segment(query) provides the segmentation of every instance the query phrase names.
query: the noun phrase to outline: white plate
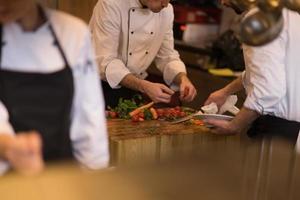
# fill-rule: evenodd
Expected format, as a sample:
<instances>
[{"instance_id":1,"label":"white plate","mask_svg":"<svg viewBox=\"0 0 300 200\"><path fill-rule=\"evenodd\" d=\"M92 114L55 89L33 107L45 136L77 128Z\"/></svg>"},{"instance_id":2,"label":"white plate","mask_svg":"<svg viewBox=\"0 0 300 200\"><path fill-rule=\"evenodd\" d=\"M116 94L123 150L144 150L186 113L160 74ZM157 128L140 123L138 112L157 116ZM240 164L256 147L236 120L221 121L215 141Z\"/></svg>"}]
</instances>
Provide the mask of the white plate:
<instances>
[{"instance_id":1,"label":"white plate","mask_svg":"<svg viewBox=\"0 0 300 200\"><path fill-rule=\"evenodd\" d=\"M210 119L223 120L230 121L235 117L227 115L213 114L198 114L193 117L199 119L203 120L206 119Z\"/></svg>"}]
</instances>

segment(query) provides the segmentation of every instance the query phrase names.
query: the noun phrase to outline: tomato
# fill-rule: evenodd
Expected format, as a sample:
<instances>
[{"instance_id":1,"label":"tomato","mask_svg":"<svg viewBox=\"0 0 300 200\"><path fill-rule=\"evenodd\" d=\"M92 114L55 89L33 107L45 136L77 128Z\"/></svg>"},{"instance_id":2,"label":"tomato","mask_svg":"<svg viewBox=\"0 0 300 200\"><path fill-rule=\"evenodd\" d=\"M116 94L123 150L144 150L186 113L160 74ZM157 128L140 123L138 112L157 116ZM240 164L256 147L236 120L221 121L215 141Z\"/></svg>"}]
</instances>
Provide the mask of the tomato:
<instances>
[{"instance_id":1,"label":"tomato","mask_svg":"<svg viewBox=\"0 0 300 200\"><path fill-rule=\"evenodd\" d=\"M170 112L172 117L177 117L178 115L178 111L177 111L174 109L173 108Z\"/></svg>"},{"instance_id":2,"label":"tomato","mask_svg":"<svg viewBox=\"0 0 300 200\"><path fill-rule=\"evenodd\" d=\"M202 120L194 120L194 124L197 125L201 126L205 124L204 123Z\"/></svg>"},{"instance_id":3,"label":"tomato","mask_svg":"<svg viewBox=\"0 0 300 200\"><path fill-rule=\"evenodd\" d=\"M118 114L116 113L118 112L110 111L109 112L109 117L113 119L117 117Z\"/></svg>"},{"instance_id":4,"label":"tomato","mask_svg":"<svg viewBox=\"0 0 300 200\"><path fill-rule=\"evenodd\" d=\"M176 112L176 109L174 108L169 108L169 111L172 113Z\"/></svg>"},{"instance_id":5,"label":"tomato","mask_svg":"<svg viewBox=\"0 0 300 200\"><path fill-rule=\"evenodd\" d=\"M140 112L138 115L139 117L144 119L145 117L144 112Z\"/></svg>"},{"instance_id":6,"label":"tomato","mask_svg":"<svg viewBox=\"0 0 300 200\"><path fill-rule=\"evenodd\" d=\"M176 106L175 109L177 111L182 111L180 107L178 106Z\"/></svg>"},{"instance_id":7,"label":"tomato","mask_svg":"<svg viewBox=\"0 0 300 200\"><path fill-rule=\"evenodd\" d=\"M165 109L163 115L163 116L167 118L171 117L171 113L169 109Z\"/></svg>"},{"instance_id":8,"label":"tomato","mask_svg":"<svg viewBox=\"0 0 300 200\"><path fill-rule=\"evenodd\" d=\"M179 113L179 117L185 117L186 115L186 113L182 111L180 112Z\"/></svg>"},{"instance_id":9,"label":"tomato","mask_svg":"<svg viewBox=\"0 0 300 200\"><path fill-rule=\"evenodd\" d=\"M132 123L133 122L139 122L139 115L138 114L133 116L131 118Z\"/></svg>"},{"instance_id":10,"label":"tomato","mask_svg":"<svg viewBox=\"0 0 300 200\"><path fill-rule=\"evenodd\" d=\"M164 110L162 109L156 109L156 110L158 117L163 117L164 115Z\"/></svg>"},{"instance_id":11,"label":"tomato","mask_svg":"<svg viewBox=\"0 0 300 200\"><path fill-rule=\"evenodd\" d=\"M144 120L144 118L139 117L138 120L139 122L143 122Z\"/></svg>"}]
</instances>

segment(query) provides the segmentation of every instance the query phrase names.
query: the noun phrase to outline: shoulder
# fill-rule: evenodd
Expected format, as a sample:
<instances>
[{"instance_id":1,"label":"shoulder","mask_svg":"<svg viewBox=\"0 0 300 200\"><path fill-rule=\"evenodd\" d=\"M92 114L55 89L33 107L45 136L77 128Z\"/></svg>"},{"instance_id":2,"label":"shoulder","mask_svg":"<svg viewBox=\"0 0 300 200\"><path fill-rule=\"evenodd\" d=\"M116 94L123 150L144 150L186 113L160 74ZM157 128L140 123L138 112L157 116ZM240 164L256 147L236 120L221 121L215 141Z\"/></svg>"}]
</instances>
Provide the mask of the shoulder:
<instances>
[{"instance_id":1,"label":"shoulder","mask_svg":"<svg viewBox=\"0 0 300 200\"><path fill-rule=\"evenodd\" d=\"M172 5L172 4L169 3L168 6L161 11L161 16L162 14L164 18L165 17L167 20L172 22L173 24L174 16L174 9Z\"/></svg>"},{"instance_id":2,"label":"shoulder","mask_svg":"<svg viewBox=\"0 0 300 200\"><path fill-rule=\"evenodd\" d=\"M286 9L283 9L283 17L287 25L291 22L291 23L296 22L298 23L300 19L300 13L290 10Z\"/></svg>"},{"instance_id":3,"label":"shoulder","mask_svg":"<svg viewBox=\"0 0 300 200\"><path fill-rule=\"evenodd\" d=\"M84 60L86 56L90 51L91 46L90 44L91 40L90 36L90 32L86 23L82 20L69 14L60 11L48 10L47 14L50 22L62 46L65 51L67 58L72 66L78 65L78 63L86 62Z\"/></svg>"},{"instance_id":4,"label":"shoulder","mask_svg":"<svg viewBox=\"0 0 300 200\"><path fill-rule=\"evenodd\" d=\"M82 20L76 17L61 11L52 10L48 10L48 15L50 22L54 28L58 35L64 36L69 34L69 38L81 38L86 36L89 30L87 24Z\"/></svg>"},{"instance_id":5,"label":"shoulder","mask_svg":"<svg viewBox=\"0 0 300 200\"><path fill-rule=\"evenodd\" d=\"M97 4L96 4L95 8L106 7L114 8L117 9L121 9L125 4L126 6L126 1L124 0L98 0Z\"/></svg>"}]
</instances>

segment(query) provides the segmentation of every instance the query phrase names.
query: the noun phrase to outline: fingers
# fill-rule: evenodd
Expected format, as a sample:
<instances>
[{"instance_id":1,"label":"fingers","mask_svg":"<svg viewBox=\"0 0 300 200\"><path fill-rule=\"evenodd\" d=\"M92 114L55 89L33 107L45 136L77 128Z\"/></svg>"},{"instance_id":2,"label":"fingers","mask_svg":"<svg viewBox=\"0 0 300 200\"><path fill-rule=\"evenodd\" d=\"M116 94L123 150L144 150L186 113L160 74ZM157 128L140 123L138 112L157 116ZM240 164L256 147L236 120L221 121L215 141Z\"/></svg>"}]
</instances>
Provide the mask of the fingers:
<instances>
[{"instance_id":1,"label":"fingers","mask_svg":"<svg viewBox=\"0 0 300 200\"><path fill-rule=\"evenodd\" d=\"M183 101L190 102L196 97L197 93L196 89L191 85L187 86L186 85L182 85L180 88L180 99Z\"/></svg>"},{"instance_id":2,"label":"fingers","mask_svg":"<svg viewBox=\"0 0 300 200\"><path fill-rule=\"evenodd\" d=\"M206 124L207 124L211 125L215 127L223 127L223 121L221 120L207 119L206 119L202 121Z\"/></svg>"},{"instance_id":3,"label":"fingers","mask_svg":"<svg viewBox=\"0 0 300 200\"><path fill-rule=\"evenodd\" d=\"M14 150L10 152L13 152L11 153L22 154L27 154L28 152L27 135L25 134L17 134L15 138L13 143L10 149Z\"/></svg>"},{"instance_id":4,"label":"fingers","mask_svg":"<svg viewBox=\"0 0 300 200\"><path fill-rule=\"evenodd\" d=\"M162 84L159 84L159 89L155 95L153 101L157 103L158 102L169 103L171 100L171 98L174 93L175 92L166 86Z\"/></svg>"},{"instance_id":5,"label":"fingers","mask_svg":"<svg viewBox=\"0 0 300 200\"><path fill-rule=\"evenodd\" d=\"M42 142L40 136L37 132L33 131L29 131L31 132L21 133L17 134L15 142L15 146L14 148L16 152L23 154L29 154L40 153L41 151Z\"/></svg>"},{"instance_id":6,"label":"fingers","mask_svg":"<svg viewBox=\"0 0 300 200\"><path fill-rule=\"evenodd\" d=\"M38 133L34 132L28 132L26 133L19 133L16 135L14 143L10 148L7 155L8 160L13 168L22 174L28 175L32 175L37 174L43 170L44 166L44 161L43 161L41 149L42 143L41 139Z\"/></svg>"},{"instance_id":7,"label":"fingers","mask_svg":"<svg viewBox=\"0 0 300 200\"><path fill-rule=\"evenodd\" d=\"M206 124L211 125L214 127L211 130L212 133L222 135L232 135L237 134L236 130L235 130L230 126L230 122L223 120L205 119L204 122Z\"/></svg>"},{"instance_id":8,"label":"fingers","mask_svg":"<svg viewBox=\"0 0 300 200\"><path fill-rule=\"evenodd\" d=\"M165 93L170 95L170 96L174 94L175 92L173 90L166 86L162 84L161 85L161 90Z\"/></svg>"},{"instance_id":9,"label":"fingers","mask_svg":"<svg viewBox=\"0 0 300 200\"><path fill-rule=\"evenodd\" d=\"M171 101L171 96L170 95L162 94L164 93L160 94L160 96L157 96L155 100L153 101L157 103L159 102L168 103Z\"/></svg>"},{"instance_id":10,"label":"fingers","mask_svg":"<svg viewBox=\"0 0 300 200\"><path fill-rule=\"evenodd\" d=\"M27 143L30 153L39 154L41 153L42 143L42 141L40 136L37 132L33 132L29 134L28 133L28 138Z\"/></svg>"}]
</instances>

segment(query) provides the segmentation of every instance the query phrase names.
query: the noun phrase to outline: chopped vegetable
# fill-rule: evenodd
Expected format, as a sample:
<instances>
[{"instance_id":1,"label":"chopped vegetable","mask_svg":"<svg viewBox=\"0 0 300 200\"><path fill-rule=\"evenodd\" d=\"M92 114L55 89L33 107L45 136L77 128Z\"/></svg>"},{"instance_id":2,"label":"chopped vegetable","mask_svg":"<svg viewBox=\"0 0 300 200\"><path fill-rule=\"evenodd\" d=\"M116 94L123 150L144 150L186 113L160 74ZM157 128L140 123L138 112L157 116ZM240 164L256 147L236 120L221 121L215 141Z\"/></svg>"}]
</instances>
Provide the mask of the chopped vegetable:
<instances>
[{"instance_id":1,"label":"chopped vegetable","mask_svg":"<svg viewBox=\"0 0 300 200\"><path fill-rule=\"evenodd\" d=\"M152 117L154 120L158 119L158 115L155 109L154 108L150 108L150 111L152 115Z\"/></svg>"},{"instance_id":2,"label":"chopped vegetable","mask_svg":"<svg viewBox=\"0 0 300 200\"><path fill-rule=\"evenodd\" d=\"M128 100L121 98L119 99L118 106L114 108L110 108L110 106L108 111L106 111L106 116L111 119L117 118L124 119L131 119L132 122L141 122L147 120L172 120L184 117L195 112L196 111L190 108L182 107L177 106L173 108L157 108L157 109L153 107L154 103L152 102L149 103L145 105L136 103L135 99L137 99L137 102L142 102L141 96L140 98L136 98L129 100ZM202 124L199 122L197 122L197 124Z\"/></svg>"},{"instance_id":3,"label":"chopped vegetable","mask_svg":"<svg viewBox=\"0 0 300 200\"><path fill-rule=\"evenodd\" d=\"M147 104L139 107L137 108L128 114L131 116L131 117L145 110L146 109L147 109L153 106L154 104L154 102L151 102Z\"/></svg>"}]
</instances>

